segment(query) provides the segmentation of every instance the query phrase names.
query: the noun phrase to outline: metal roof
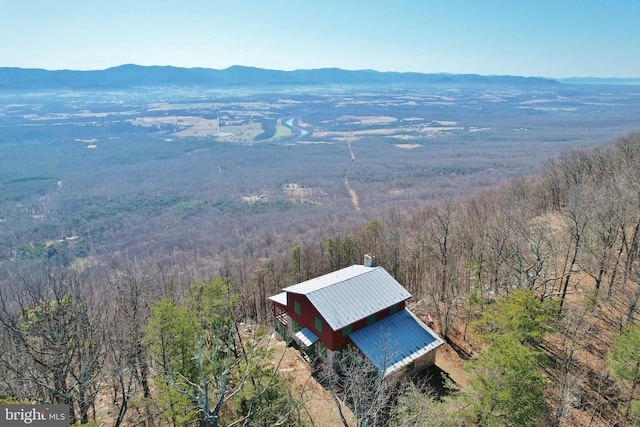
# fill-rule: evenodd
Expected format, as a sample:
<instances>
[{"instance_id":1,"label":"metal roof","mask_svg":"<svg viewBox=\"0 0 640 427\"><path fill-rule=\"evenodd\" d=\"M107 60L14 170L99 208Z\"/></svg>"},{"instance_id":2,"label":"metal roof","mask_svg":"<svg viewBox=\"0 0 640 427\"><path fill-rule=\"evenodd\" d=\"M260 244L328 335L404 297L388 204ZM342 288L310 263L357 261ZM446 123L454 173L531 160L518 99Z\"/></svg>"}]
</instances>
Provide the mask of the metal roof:
<instances>
[{"instance_id":1,"label":"metal roof","mask_svg":"<svg viewBox=\"0 0 640 427\"><path fill-rule=\"evenodd\" d=\"M311 345L317 341L318 341L319 337L314 334L311 330L305 327L296 333L295 336L307 347L311 346Z\"/></svg>"},{"instance_id":2,"label":"metal roof","mask_svg":"<svg viewBox=\"0 0 640 427\"><path fill-rule=\"evenodd\" d=\"M412 313L406 309L370 325L349 335L350 338L362 352L385 376L403 367L444 343L438 336Z\"/></svg>"},{"instance_id":3,"label":"metal roof","mask_svg":"<svg viewBox=\"0 0 640 427\"><path fill-rule=\"evenodd\" d=\"M305 295L331 328L335 331L377 312L392 306L411 297L410 293L385 270L381 267L367 267L360 265L354 265L283 289L282 291Z\"/></svg>"},{"instance_id":4,"label":"metal roof","mask_svg":"<svg viewBox=\"0 0 640 427\"><path fill-rule=\"evenodd\" d=\"M362 274L369 272L373 269L378 267L366 267L362 265L354 265L320 276L283 289L285 291L304 295L349 279Z\"/></svg>"},{"instance_id":5,"label":"metal roof","mask_svg":"<svg viewBox=\"0 0 640 427\"><path fill-rule=\"evenodd\" d=\"M287 292L283 292L276 295L270 296L268 299L279 304L286 306L287 304Z\"/></svg>"}]
</instances>

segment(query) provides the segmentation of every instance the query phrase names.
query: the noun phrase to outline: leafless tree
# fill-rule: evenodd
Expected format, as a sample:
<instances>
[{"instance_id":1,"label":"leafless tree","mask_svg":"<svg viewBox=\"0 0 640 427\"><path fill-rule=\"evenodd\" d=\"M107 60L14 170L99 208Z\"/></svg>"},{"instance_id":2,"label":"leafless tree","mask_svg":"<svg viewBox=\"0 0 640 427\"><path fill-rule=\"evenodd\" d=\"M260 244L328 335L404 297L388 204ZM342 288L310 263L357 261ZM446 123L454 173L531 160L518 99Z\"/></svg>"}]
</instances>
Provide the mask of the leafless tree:
<instances>
[{"instance_id":1,"label":"leafless tree","mask_svg":"<svg viewBox=\"0 0 640 427\"><path fill-rule=\"evenodd\" d=\"M147 323L154 294L153 283L148 267L140 263L123 263L117 264L111 264L109 282L113 307L110 320L111 338L109 342L106 367L113 390L113 404L117 411L114 427L121 425L128 410L131 400L141 390L143 399L146 420L150 426L153 422L153 415L149 410L149 404L152 399L147 349L142 343L143 333L142 328Z\"/></svg>"},{"instance_id":2,"label":"leafless tree","mask_svg":"<svg viewBox=\"0 0 640 427\"><path fill-rule=\"evenodd\" d=\"M42 391L42 395L48 402L68 404L72 409L72 421L88 422L90 410L98 393L103 364L106 354L106 309L99 302L99 297L89 278L60 270L48 272L44 277L25 277L13 293L0 292L0 323L11 348L23 356L24 362L3 357L3 365L17 377ZM16 398L24 398L29 396L16 396Z\"/></svg>"},{"instance_id":3,"label":"leafless tree","mask_svg":"<svg viewBox=\"0 0 640 427\"><path fill-rule=\"evenodd\" d=\"M541 178L545 191L541 194L545 195L542 206L553 211L559 211L564 204L564 199L566 195L566 189L563 183L560 170L561 168L557 161L552 159L547 163Z\"/></svg>"},{"instance_id":4,"label":"leafless tree","mask_svg":"<svg viewBox=\"0 0 640 427\"><path fill-rule=\"evenodd\" d=\"M556 363L554 371L549 374L555 384L551 389L555 405L553 405L552 424L556 426L565 425L565 421L572 407L582 407L584 398L582 394L582 388L586 379L586 373L581 367L578 353L583 347L593 328L593 306L575 304L565 309L564 316L557 325L558 334L557 349L553 357Z\"/></svg>"},{"instance_id":5,"label":"leafless tree","mask_svg":"<svg viewBox=\"0 0 640 427\"><path fill-rule=\"evenodd\" d=\"M561 307L563 307L572 275L575 271L577 265L578 257L583 246L587 226L591 220L593 215L593 207L587 197L590 191L588 187L582 186L573 189L567 201L567 206L563 211L564 225L569 238L569 243L567 246L563 271L564 280L562 284L561 297Z\"/></svg>"},{"instance_id":6,"label":"leafless tree","mask_svg":"<svg viewBox=\"0 0 640 427\"><path fill-rule=\"evenodd\" d=\"M604 182L594 189L587 202L592 205L593 211L586 225L584 236L584 256L577 260L582 270L594 279L596 291L599 291L605 277L608 272L612 274L612 266L617 263L614 248L620 237L624 219L624 211L621 205L622 196L615 182Z\"/></svg>"},{"instance_id":7,"label":"leafless tree","mask_svg":"<svg viewBox=\"0 0 640 427\"><path fill-rule=\"evenodd\" d=\"M353 347L348 347L342 350L334 366L322 365L322 370L319 377L329 390L335 401L345 427L350 427L347 415L343 412L342 401L350 407L355 418L355 423L359 427L387 425L392 403L392 398L398 392L399 378L392 375L386 377L361 353ZM385 351L385 357L391 358L390 352Z\"/></svg>"}]
</instances>

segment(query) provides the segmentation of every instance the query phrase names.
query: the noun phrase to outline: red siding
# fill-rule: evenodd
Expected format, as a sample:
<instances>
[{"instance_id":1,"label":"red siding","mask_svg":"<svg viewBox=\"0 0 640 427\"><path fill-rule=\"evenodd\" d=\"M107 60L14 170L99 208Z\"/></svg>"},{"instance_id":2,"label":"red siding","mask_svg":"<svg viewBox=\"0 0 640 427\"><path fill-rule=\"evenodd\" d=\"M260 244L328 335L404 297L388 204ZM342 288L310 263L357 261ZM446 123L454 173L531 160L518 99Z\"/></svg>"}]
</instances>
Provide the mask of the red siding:
<instances>
[{"instance_id":1,"label":"red siding","mask_svg":"<svg viewBox=\"0 0 640 427\"><path fill-rule=\"evenodd\" d=\"M305 295L288 293L287 304L287 311L291 318L303 328L306 327L316 334L329 350L335 351L349 343L349 336L342 337L342 329L333 331L310 302ZM351 326L353 332L368 326L366 318L353 323ZM376 321L380 320L390 315L390 307L376 313ZM321 318L322 324L322 333L315 328L315 317ZM301 312L300 316L296 314L294 308L294 301L300 302ZM405 300L397 304L399 305L397 311L402 311L405 307Z\"/></svg>"},{"instance_id":2,"label":"red siding","mask_svg":"<svg viewBox=\"0 0 640 427\"><path fill-rule=\"evenodd\" d=\"M307 327L315 334L316 334L325 345L332 350L336 348L331 348L330 344L332 341L332 330L309 301L306 296L303 295L288 293L288 305L287 310L292 319L299 324L301 328ZM315 320L316 316L322 320L322 332L319 332L315 327ZM301 312L300 316L296 314L294 308L294 301L300 302Z\"/></svg>"}]
</instances>

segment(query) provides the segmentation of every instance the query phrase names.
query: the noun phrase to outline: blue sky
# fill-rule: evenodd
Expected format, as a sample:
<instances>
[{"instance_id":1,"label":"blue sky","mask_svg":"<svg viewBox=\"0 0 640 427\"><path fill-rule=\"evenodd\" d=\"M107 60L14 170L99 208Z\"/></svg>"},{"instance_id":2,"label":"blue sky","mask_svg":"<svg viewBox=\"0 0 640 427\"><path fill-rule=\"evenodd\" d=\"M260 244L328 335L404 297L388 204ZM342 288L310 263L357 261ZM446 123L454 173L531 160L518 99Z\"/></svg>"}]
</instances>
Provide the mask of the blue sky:
<instances>
[{"instance_id":1,"label":"blue sky","mask_svg":"<svg viewBox=\"0 0 640 427\"><path fill-rule=\"evenodd\" d=\"M637 27L640 16L640 1L634 0L341 0L312 1L308 0L171 0L0 0L0 66L54 69L102 69L127 63L223 69L235 64L285 70L331 67L399 71L495 74L554 77L584 76L607 77L640 77L640 32Z\"/></svg>"}]
</instances>

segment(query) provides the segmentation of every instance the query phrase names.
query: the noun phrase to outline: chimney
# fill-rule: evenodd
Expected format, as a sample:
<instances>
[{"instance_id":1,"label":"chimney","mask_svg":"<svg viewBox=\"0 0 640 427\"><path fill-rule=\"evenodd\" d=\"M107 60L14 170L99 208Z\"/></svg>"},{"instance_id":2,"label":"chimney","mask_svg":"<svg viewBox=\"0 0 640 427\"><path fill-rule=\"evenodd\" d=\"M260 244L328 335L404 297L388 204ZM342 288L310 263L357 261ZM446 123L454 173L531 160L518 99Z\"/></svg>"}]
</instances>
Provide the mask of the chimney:
<instances>
[{"instance_id":1,"label":"chimney","mask_svg":"<svg viewBox=\"0 0 640 427\"><path fill-rule=\"evenodd\" d=\"M376 261L375 256L374 256L370 254L365 254L364 257L364 266L369 267L376 267Z\"/></svg>"}]
</instances>

